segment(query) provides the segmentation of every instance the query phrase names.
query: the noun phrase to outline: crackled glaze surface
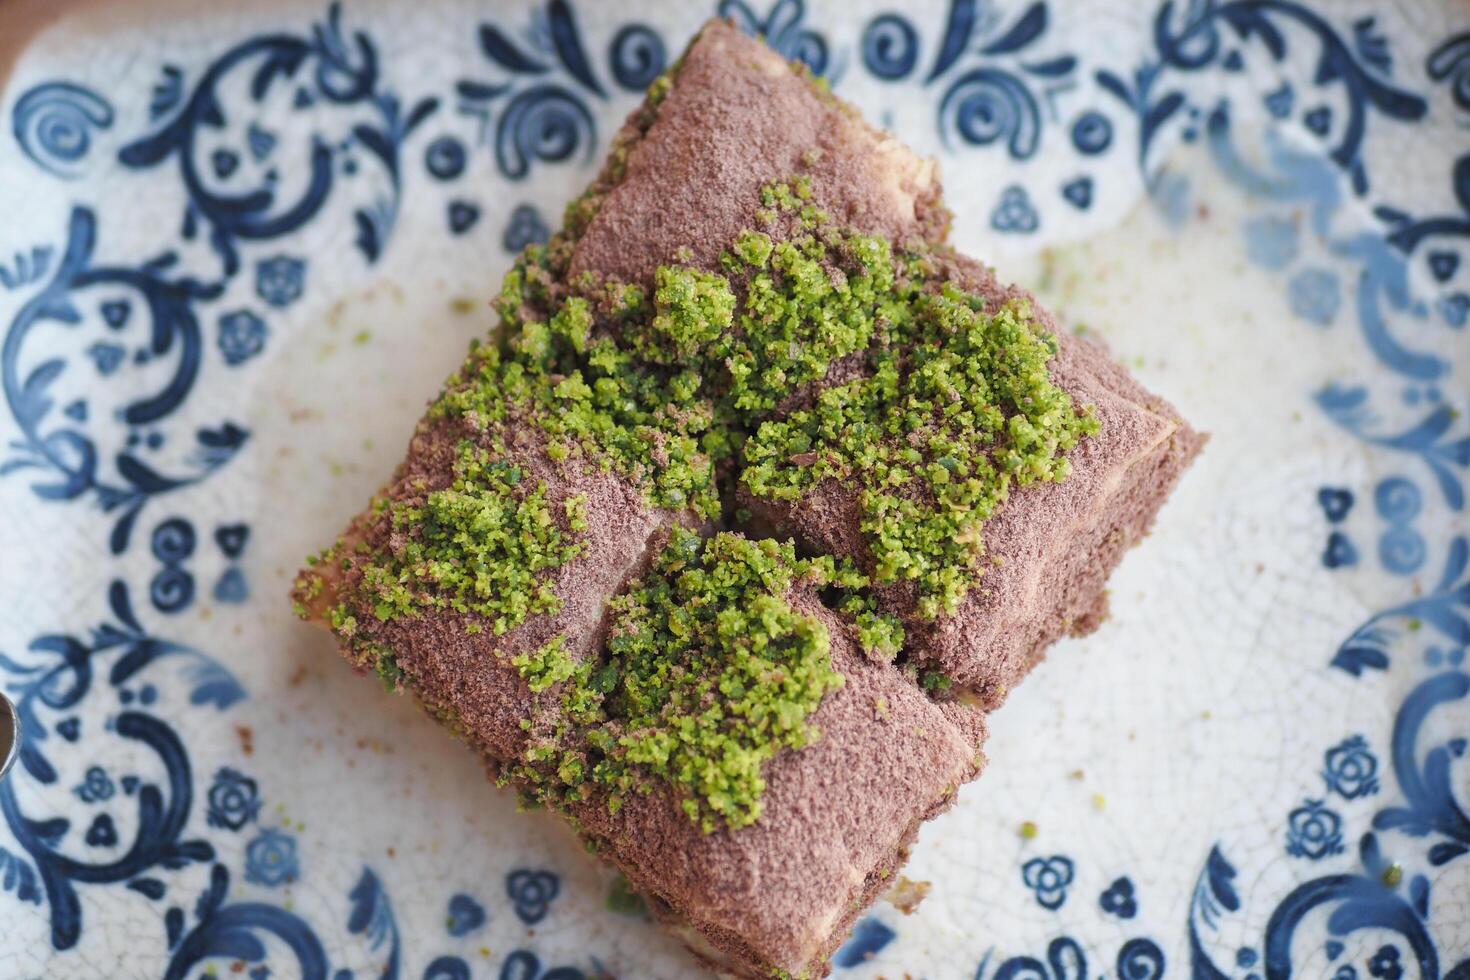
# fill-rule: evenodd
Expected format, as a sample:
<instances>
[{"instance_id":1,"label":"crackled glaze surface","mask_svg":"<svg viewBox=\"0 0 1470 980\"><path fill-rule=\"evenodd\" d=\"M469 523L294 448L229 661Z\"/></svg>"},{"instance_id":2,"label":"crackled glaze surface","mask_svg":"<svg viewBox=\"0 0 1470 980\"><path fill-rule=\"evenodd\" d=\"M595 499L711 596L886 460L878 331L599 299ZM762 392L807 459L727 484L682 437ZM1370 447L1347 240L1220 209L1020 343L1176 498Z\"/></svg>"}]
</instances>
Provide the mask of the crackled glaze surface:
<instances>
[{"instance_id":1,"label":"crackled glaze surface","mask_svg":"<svg viewBox=\"0 0 1470 980\"><path fill-rule=\"evenodd\" d=\"M1063 643L994 718L989 771L922 835L907 875L934 885L914 916L880 903L836 958L838 976L954 979L1470 977L1470 525L1465 518L1470 406L1470 12L1455 3L1267 0L826 2L732 0L715 3L265 3L212 11L152 0L86 7L27 42L0 97L0 684L19 705L30 738L0 793L0 977L203 976L553 980L698 976L686 954L649 924L551 818L517 813L462 747L332 656L330 639L294 622L285 598L292 569L363 503L395 461L423 402L492 320L486 302L515 248L547 235L629 106L703 18L718 11L808 64L874 118L941 162L961 244L1037 290L1062 318L1092 332L1214 439L1146 540L1113 579L1113 618L1092 638Z\"/></svg>"}]
</instances>

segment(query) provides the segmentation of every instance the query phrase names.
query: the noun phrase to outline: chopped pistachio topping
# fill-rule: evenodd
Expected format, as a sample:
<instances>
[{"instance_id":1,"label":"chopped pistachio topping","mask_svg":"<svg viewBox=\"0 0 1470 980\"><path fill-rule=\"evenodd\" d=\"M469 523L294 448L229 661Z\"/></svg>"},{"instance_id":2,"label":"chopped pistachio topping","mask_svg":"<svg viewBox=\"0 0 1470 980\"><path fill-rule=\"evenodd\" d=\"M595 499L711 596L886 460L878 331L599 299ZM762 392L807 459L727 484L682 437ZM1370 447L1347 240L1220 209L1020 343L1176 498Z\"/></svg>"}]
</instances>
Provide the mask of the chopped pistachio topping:
<instances>
[{"instance_id":1,"label":"chopped pistachio topping","mask_svg":"<svg viewBox=\"0 0 1470 980\"><path fill-rule=\"evenodd\" d=\"M759 819L763 764L782 748L801 748L819 735L806 721L826 693L843 682L830 663L828 633L820 621L794 610L786 596L799 578L825 584L831 563L799 561L792 545L722 533L706 543L692 532L680 531L659 556L652 571L610 604L613 618L605 663L574 662L556 646L513 661L536 691L562 681L566 724L555 739L531 745L522 772L548 802L581 793L588 780L603 788L615 809L630 792L648 792L655 779L673 785L686 815L707 833L722 824L735 829Z\"/></svg>"},{"instance_id":2,"label":"chopped pistachio topping","mask_svg":"<svg viewBox=\"0 0 1470 980\"><path fill-rule=\"evenodd\" d=\"M921 280L909 279L886 309L884 335L869 355L870 373L854 381L822 391L813 407L763 424L743 446L747 464L740 478L753 495L779 501L795 501L829 478L855 489L876 582L910 581L918 585L920 615L927 619L953 610L982 572L982 526L1014 485L1064 480L1071 468L1063 454L1099 426L1089 409L1076 410L1067 394L1051 382L1045 366L1057 347L1023 306L1012 304L988 316L983 300L946 283L936 291L924 289Z\"/></svg>"},{"instance_id":3,"label":"chopped pistachio topping","mask_svg":"<svg viewBox=\"0 0 1470 980\"><path fill-rule=\"evenodd\" d=\"M399 501L387 505L388 520L396 531L393 544L363 564L362 593L377 618L384 621L436 609L487 616L496 635L514 628L532 614L555 613L561 606L546 573L566 563L583 550L582 533L586 528L583 497L567 498L559 521L542 482L532 487L521 469L502 460L492 460L489 453L466 442L460 446L450 487L428 493L421 504Z\"/></svg>"},{"instance_id":4,"label":"chopped pistachio topping","mask_svg":"<svg viewBox=\"0 0 1470 980\"><path fill-rule=\"evenodd\" d=\"M708 542L679 531L646 577L610 603L614 627L603 655L578 661L561 636L510 659L534 692L555 692L563 708L556 732L538 736L513 772L539 802L563 803L598 792L614 807L661 781L672 786L689 818L705 830L746 825L759 818L763 764L784 748L799 748L818 736L806 719L842 678L831 667L826 629L789 605L796 581L822 588L824 601L847 616L868 655L892 661L904 647L904 628L873 599L871 583L913 583L925 619L953 609L984 570L981 528L1014 485L1067 478L1065 452L1098 427L1046 374L1056 344L1021 305L985 314L985 301L939 279L925 254L894 254L887 240L837 228L815 204L805 175L762 189L757 224L728 243L715 272L696 267L687 249L653 273L652 288L568 273L572 248L623 171L628 146L619 144L592 190L570 206L562 233L521 253L494 302L502 330L495 343L476 345L429 412L431 420L455 419L474 433L459 449L451 486L404 501L375 502L393 532L388 544L354 555L361 586L329 612L335 630L364 652L390 687L402 677L392 653L372 645L374 622L439 610L483 616L469 628L505 634L531 617L560 611L550 573L582 553L588 517L582 497L557 501L504 450L510 427L533 427L553 464L588 465L619 473L640 489L650 505L718 519L722 511L716 473L726 463L754 496L789 503L835 479L857 496L871 577L827 557L799 561L791 545L721 534ZM799 410L774 418L787 398L824 379L839 361L858 379L827 388ZM927 691L944 693L950 679L934 671L916 678ZM670 84L666 78L650 93L646 123ZM307 581L297 598L316 598Z\"/></svg>"}]
</instances>

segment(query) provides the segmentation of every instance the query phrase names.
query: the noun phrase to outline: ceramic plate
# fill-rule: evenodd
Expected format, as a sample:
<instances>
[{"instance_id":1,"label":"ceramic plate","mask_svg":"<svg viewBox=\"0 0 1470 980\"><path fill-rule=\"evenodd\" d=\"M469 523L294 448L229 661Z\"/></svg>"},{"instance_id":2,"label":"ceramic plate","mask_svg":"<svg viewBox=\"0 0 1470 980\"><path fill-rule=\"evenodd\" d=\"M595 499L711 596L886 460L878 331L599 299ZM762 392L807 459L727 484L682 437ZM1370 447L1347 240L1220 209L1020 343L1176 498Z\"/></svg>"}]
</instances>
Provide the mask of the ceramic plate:
<instances>
[{"instance_id":1,"label":"ceramic plate","mask_svg":"<svg viewBox=\"0 0 1470 980\"><path fill-rule=\"evenodd\" d=\"M835 958L840 978L1363 980L1470 976L1470 541L1464 502L1470 457L1470 9L1457 3L1270 0L718 3L279 2L198 7L180 0L85 4L41 28L35 2L2 9L0 128L0 681L25 723L24 753L0 788L0 976L570 980L696 977L700 972L549 816L520 813L459 744L334 657L330 638L294 621L285 593L301 557L327 542L391 470L426 399L493 320L486 302L513 252L558 224L561 205L587 181L621 116L705 17L720 12L830 79L834 88L943 166L959 244L1028 285L1213 436L1151 534L1112 579L1112 617L1094 637L1062 643L994 718L988 772L922 834L906 874L933 887L912 916L880 903Z\"/></svg>"}]
</instances>

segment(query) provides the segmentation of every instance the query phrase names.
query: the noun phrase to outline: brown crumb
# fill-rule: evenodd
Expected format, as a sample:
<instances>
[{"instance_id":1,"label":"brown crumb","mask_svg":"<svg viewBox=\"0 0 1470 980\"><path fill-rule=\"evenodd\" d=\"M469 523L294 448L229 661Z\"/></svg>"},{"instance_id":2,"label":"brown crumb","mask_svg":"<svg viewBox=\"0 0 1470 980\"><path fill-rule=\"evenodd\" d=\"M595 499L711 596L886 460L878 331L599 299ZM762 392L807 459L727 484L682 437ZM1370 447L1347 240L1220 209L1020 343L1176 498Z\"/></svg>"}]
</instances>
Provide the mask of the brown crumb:
<instances>
[{"instance_id":1,"label":"brown crumb","mask_svg":"<svg viewBox=\"0 0 1470 980\"><path fill-rule=\"evenodd\" d=\"M253 729L245 725L236 725L235 730L240 743L242 754L246 757L253 755Z\"/></svg>"},{"instance_id":2,"label":"brown crumb","mask_svg":"<svg viewBox=\"0 0 1470 980\"><path fill-rule=\"evenodd\" d=\"M883 896L886 900L905 915L913 914L932 889L932 883L927 881L914 881L900 874L895 882Z\"/></svg>"}]
</instances>

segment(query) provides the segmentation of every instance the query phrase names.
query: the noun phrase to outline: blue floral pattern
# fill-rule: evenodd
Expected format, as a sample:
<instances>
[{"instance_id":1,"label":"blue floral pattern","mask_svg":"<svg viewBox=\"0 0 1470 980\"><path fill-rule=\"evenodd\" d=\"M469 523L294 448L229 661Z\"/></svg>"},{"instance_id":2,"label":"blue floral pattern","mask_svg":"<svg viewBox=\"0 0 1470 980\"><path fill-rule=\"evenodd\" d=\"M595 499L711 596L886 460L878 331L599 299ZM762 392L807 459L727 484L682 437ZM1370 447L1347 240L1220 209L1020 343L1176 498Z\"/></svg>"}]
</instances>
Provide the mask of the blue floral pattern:
<instances>
[{"instance_id":1,"label":"blue floral pattern","mask_svg":"<svg viewBox=\"0 0 1470 980\"><path fill-rule=\"evenodd\" d=\"M1342 852L1341 817L1319 800L1308 800L1290 813L1286 849L1287 853L1293 856L1317 860Z\"/></svg>"},{"instance_id":2,"label":"blue floral pattern","mask_svg":"<svg viewBox=\"0 0 1470 980\"><path fill-rule=\"evenodd\" d=\"M260 354L265 346L267 331L266 323L254 312L247 310L239 310L223 314L218 321L218 345L226 365L237 366Z\"/></svg>"},{"instance_id":3,"label":"blue floral pattern","mask_svg":"<svg viewBox=\"0 0 1470 980\"><path fill-rule=\"evenodd\" d=\"M269 887L276 887L296 880L300 874L295 837L274 828L265 828L246 846L245 875L247 881Z\"/></svg>"},{"instance_id":4,"label":"blue floral pattern","mask_svg":"<svg viewBox=\"0 0 1470 980\"><path fill-rule=\"evenodd\" d=\"M256 262L256 292L262 301L274 308L287 308L301 297L304 291L307 264L305 259L282 255L276 255Z\"/></svg>"},{"instance_id":5,"label":"blue floral pattern","mask_svg":"<svg viewBox=\"0 0 1470 980\"><path fill-rule=\"evenodd\" d=\"M1131 919L1137 914L1138 908L1131 880L1127 876L1116 879L1099 897L1099 907L1105 912L1123 919Z\"/></svg>"},{"instance_id":6,"label":"blue floral pattern","mask_svg":"<svg viewBox=\"0 0 1470 980\"><path fill-rule=\"evenodd\" d=\"M519 869L512 872L506 879L506 893L511 900L517 917L527 925L533 925L545 918L551 903L556 897L560 889L559 877L550 872Z\"/></svg>"},{"instance_id":7,"label":"blue floral pattern","mask_svg":"<svg viewBox=\"0 0 1470 980\"><path fill-rule=\"evenodd\" d=\"M212 826L238 831L258 817L261 805L256 781L231 768L225 767L217 772L207 795L207 822Z\"/></svg>"},{"instance_id":8,"label":"blue floral pattern","mask_svg":"<svg viewBox=\"0 0 1470 980\"><path fill-rule=\"evenodd\" d=\"M1369 749L1365 738L1361 735L1354 735L1328 750L1325 755L1323 777L1329 790L1348 800L1376 794L1380 788L1377 777L1378 766L1377 759Z\"/></svg>"},{"instance_id":9,"label":"blue floral pattern","mask_svg":"<svg viewBox=\"0 0 1470 980\"><path fill-rule=\"evenodd\" d=\"M1058 855L1047 858L1033 858L1024 863L1021 869L1022 880L1026 886L1034 892L1036 900L1042 907L1051 910L1059 909L1066 901L1068 886L1072 883L1074 872L1072 860L1064 856Z\"/></svg>"},{"instance_id":10,"label":"blue floral pattern","mask_svg":"<svg viewBox=\"0 0 1470 980\"><path fill-rule=\"evenodd\" d=\"M450 897L446 921L446 929L452 937L461 937L475 931L484 925L487 920L485 909L469 895L460 893Z\"/></svg>"},{"instance_id":11,"label":"blue floral pattern","mask_svg":"<svg viewBox=\"0 0 1470 980\"><path fill-rule=\"evenodd\" d=\"M383 980L409 977L407 945L426 980L468 980L482 934L508 922L527 936L495 951L488 973L504 980L584 980L608 970L528 948L529 930L556 914L561 878L547 870L510 870L502 898L482 905L469 890L446 888L444 928L405 943L382 870L359 864L333 886L301 827L270 815L266 767L203 757L197 725L225 725L247 691L216 656L163 635L216 605L249 604L248 524L199 502L252 444L250 430L212 395L258 379L332 269L310 243L340 236L357 269L381 262L407 202L426 201L442 233L513 252L549 237L548 207L532 180L555 170L577 183L600 154L612 119L666 68L683 35L651 17L632 21L565 0L466 21L464 69L456 84L425 92L368 12L331 5L149 68L151 91L138 94L64 78L29 78L4 108L16 169L70 195L54 229L0 244L0 384L5 400L0 476L39 509L105 516L106 575L97 623L0 638L0 683L17 701L28 736L16 772L0 786L0 902L42 917L57 957L75 956L103 892L158 908L166 977L221 971L348 980L368 956ZM1470 852L1464 773L1470 693L1470 536L1444 532L1443 514L1463 516L1470 446L1460 365L1450 356L1470 319L1470 154L1446 153L1443 179L1426 210L1367 151L1412 127L1470 122L1470 31L1453 29L1408 58L1395 21L1295 0L1157 0L1141 55L1092 50L1069 7L1044 0L942 0L932 11L872 5L843 21L797 0L709 0L698 13L720 13L838 87L866 85L878 119L941 149L945 167L995 168L970 220L1020 244L1122 201L1131 175L1174 227L1203 215L1190 182L1169 166L1173 146L1192 143L1218 175L1257 204L1235 230L1245 260L1279 289L1283 344L1325 339L1362 356L1304 400L1343 445L1384 465L1322 475L1310 561L1346 582L1380 570L1405 587L1397 600L1376 602L1318 666L1338 684L1384 685L1396 707L1393 725L1326 731L1301 761L1301 796L1270 801L1272 854L1297 877L1250 915L1235 884L1244 843L1224 838L1205 854L1181 929L1189 962L1168 965L1195 978L1470 976L1470 959L1448 938L1442 873ZM1086 941L1075 903L1065 933L1031 949L973 951L977 980L1162 977L1169 936L1133 934L1117 945ZM1129 930L1163 904L1109 855L1026 855L1004 873L1052 924L1075 886L1090 916ZM81 179L105 167L164 191L169 214L150 251L119 257L120 224ZM862 918L833 961L840 970L907 953L904 932L881 909ZM293 888L308 874L336 922L295 910ZM494 168L495 200L476 167Z\"/></svg>"}]
</instances>

